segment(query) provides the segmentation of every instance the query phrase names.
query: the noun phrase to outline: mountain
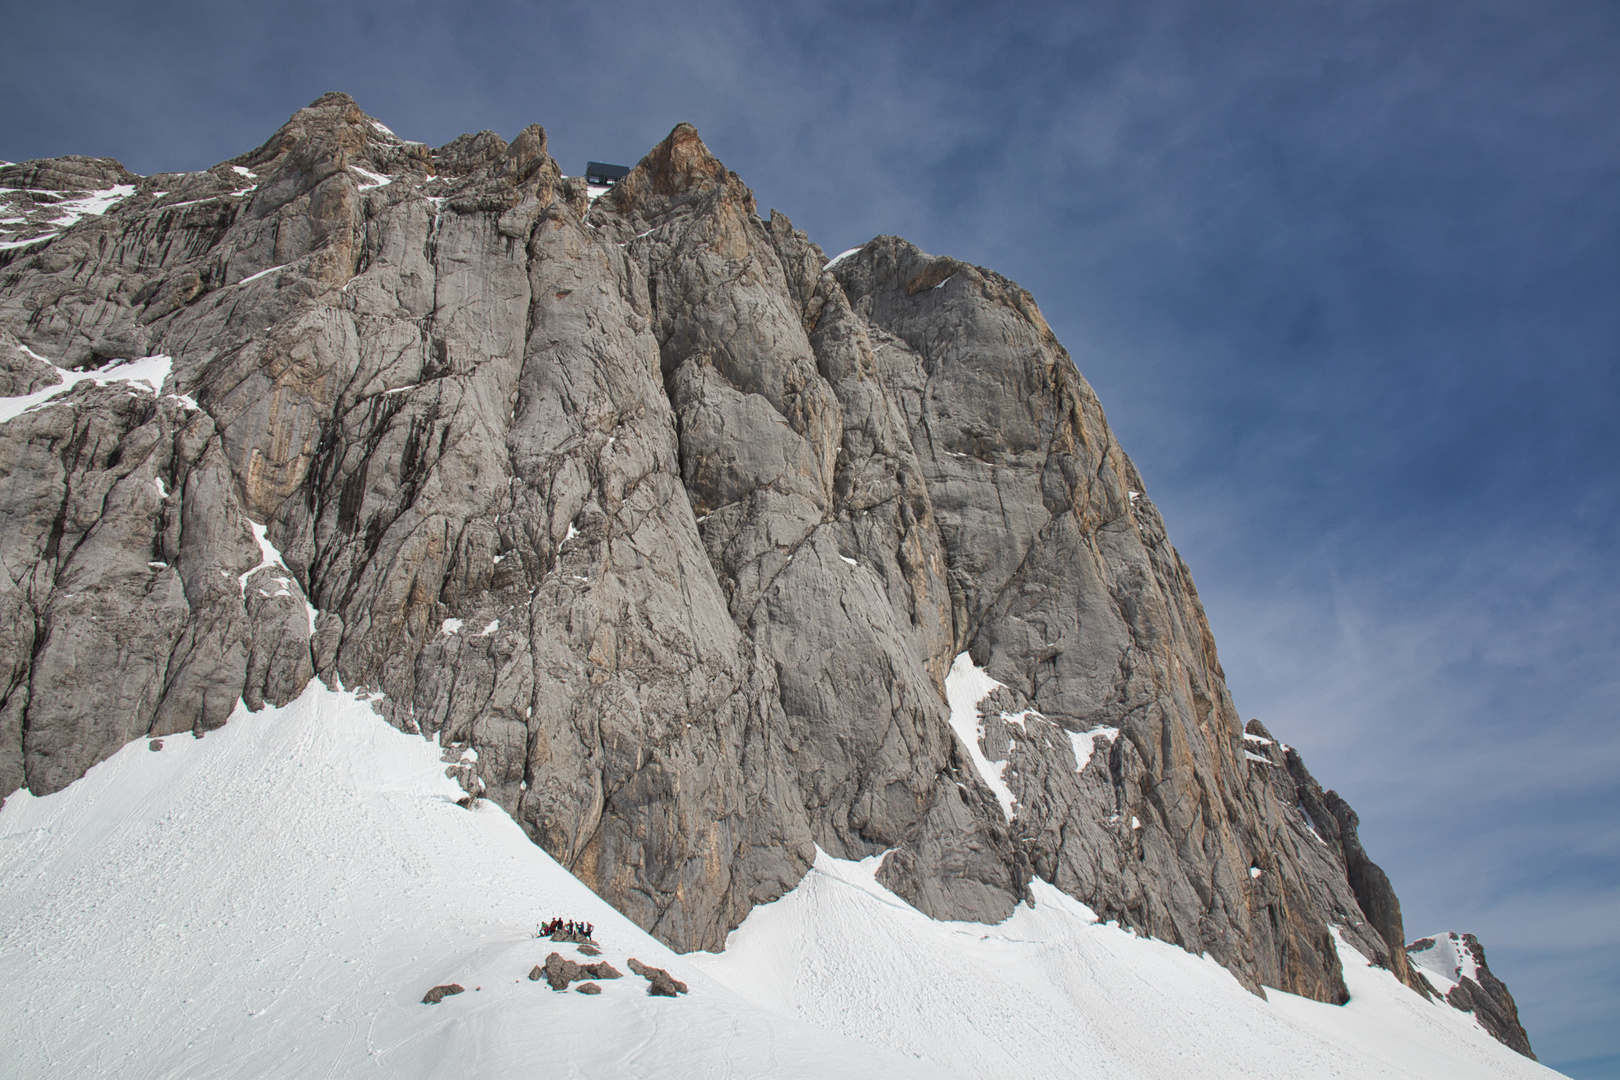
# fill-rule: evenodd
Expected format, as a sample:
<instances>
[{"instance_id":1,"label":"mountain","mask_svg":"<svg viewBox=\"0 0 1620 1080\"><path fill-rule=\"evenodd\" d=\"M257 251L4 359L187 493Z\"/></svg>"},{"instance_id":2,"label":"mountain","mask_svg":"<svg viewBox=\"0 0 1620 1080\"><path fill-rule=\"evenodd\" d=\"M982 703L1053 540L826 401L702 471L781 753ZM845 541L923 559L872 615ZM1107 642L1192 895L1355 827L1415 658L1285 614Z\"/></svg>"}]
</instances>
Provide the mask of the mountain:
<instances>
[{"instance_id":1,"label":"mountain","mask_svg":"<svg viewBox=\"0 0 1620 1080\"><path fill-rule=\"evenodd\" d=\"M393 726L437 740L467 791L493 802L552 858L638 927L676 951L719 950L756 907L784 898L822 860L876 860L873 884L931 919L999 924L1063 896L1108 922L1212 958L1248 989L1346 1003L1345 950L1385 968L1421 1002L1433 987L1409 965L1398 897L1357 839L1355 812L1257 721L1239 721L1189 572L1092 392L1024 289L998 275L884 236L831 260L781 213L759 216L751 193L683 123L610 190L564 176L535 125L509 143L488 131L434 149L401 140L343 94L324 95L254 150L204 172L135 177L110 159L68 158L0 167L0 383L0 503L9 527L0 538L0 793L57 794L137 739L208 734L244 707L286 706L320 682L362 694Z\"/></svg>"}]
</instances>

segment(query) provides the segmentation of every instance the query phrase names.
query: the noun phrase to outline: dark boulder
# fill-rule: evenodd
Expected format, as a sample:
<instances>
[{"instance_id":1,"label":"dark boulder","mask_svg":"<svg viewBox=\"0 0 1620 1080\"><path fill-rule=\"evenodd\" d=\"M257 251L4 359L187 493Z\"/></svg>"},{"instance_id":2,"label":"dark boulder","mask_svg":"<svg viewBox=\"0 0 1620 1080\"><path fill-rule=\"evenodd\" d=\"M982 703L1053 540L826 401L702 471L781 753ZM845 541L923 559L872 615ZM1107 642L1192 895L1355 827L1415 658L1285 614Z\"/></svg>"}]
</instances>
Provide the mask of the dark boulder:
<instances>
[{"instance_id":1,"label":"dark boulder","mask_svg":"<svg viewBox=\"0 0 1620 1080\"><path fill-rule=\"evenodd\" d=\"M685 983L675 979L665 970L642 964L635 957L627 961L631 971L647 979L649 983L649 996L674 996L687 993L689 989Z\"/></svg>"},{"instance_id":2,"label":"dark boulder","mask_svg":"<svg viewBox=\"0 0 1620 1080\"><path fill-rule=\"evenodd\" d=\"M461 985L451 983L436 986L429 990L422 1000L422 1004L439 1004L445 997L465 992Z\"/></svg>"},{"instance_id":3,"label":"dark boulder","mask_svg":"<svg viewBox=\"0 0 1620 1080\"><path fill-rule=\"evenodd\" d=\"M566 990L570 982L583 978L584 974L580 965L564 958L559 953L551 953L544 966L545 977L552 989L559 991Z\"/></svg>"}]
</instances>

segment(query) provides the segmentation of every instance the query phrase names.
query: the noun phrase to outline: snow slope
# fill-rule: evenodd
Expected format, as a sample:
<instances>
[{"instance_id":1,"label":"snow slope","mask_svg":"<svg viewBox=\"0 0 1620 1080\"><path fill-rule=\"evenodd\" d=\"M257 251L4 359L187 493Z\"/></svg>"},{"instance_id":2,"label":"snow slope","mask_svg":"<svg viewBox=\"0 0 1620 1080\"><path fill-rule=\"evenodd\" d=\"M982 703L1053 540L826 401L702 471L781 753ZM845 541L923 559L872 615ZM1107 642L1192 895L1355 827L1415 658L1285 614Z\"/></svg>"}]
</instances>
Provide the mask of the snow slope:
<instances>
[{"instance_id":1,"label":"snow slope","mask_svg":"<svg viewBox=\"0 0 1620 1080\"><path fill-rule=\"evenodd\" d=\"M1033 883L1036 902L997 926L931 921L874 881L881 856L854 864L822 854L808 877L782 900L756 908L730 937L726 953L687 958L749 999L788 1015L932 1061L964 1078L1199 1078L1411 1080L1554 1077L1556 1073L1508 1050L1450 1005L1425 1001L1341 942L1340 952L1352 1000L1341 1008L1270 990L1268 1002L1250 994L1214 962L1096 921L1091 910L1038 879Z\"/></svg>"},{"instance_id":2,"label":"snow slope","mask_svg":"<svg viewBox=\"0 0 1620 1080\"><path fill-rule=\"evenodd\" d=\"M1090 910L1037 880L1036 902L999 926L931 921L874 882L879 858L852 864L821 855L812 873L781 901L755 909L721 955L674 956L567 874L492 803L465 810L436 745L387 727L362 699L314 684L287 708L238 713L207 738L167 737L158 753L136 741L61 792L40 799L19 791L0 811L0 1071L0 1077L582 1077L1128 1077L1458 1079L1556 1076L1496 1043L1466 1015L1420 998L1342 947L1352 1002L1337 1008L1273 991L1269 1002L1250 995L1216 963L1097 922ZM552 991L525 974L554 950L573 957L572 947L532 938L536 923L555 915L593 921L607 960L627 974L594 997ZM669 970L693 988L681 999L650 998L625 962L632 956ZM468 990L433 1007L419 1003L428 988L453 980Z\"/></svg>"},{"instance_id":3,"label":"snow slope","mask_svg":"<svg viewBox=\"0 0 1620 1080\"><path fill-rule=\"evenodd\" d=\"M227 726L198 741L187 735L164 739L160 753L134 742L61 792L40 799L19 791L0 812L0 1077L21 1078L546 1077L925 1077L940 1070L760 1009L706 977L620 916L529 841L512 819L491 804L464 810L436 745L387 727L362 700L313 684L296 703L250 715L240 707ZM572 957L572 947L532 938L537 922L554 915L588 920L623 979L601 982L603 994L557 993L525 976L554 949ZM692 987L685 998L650 998L625 963L630 956L669 970ZM428 988L454 980L468 991L431 1007L419 1002Z\"/></svg>"}]
</instances>

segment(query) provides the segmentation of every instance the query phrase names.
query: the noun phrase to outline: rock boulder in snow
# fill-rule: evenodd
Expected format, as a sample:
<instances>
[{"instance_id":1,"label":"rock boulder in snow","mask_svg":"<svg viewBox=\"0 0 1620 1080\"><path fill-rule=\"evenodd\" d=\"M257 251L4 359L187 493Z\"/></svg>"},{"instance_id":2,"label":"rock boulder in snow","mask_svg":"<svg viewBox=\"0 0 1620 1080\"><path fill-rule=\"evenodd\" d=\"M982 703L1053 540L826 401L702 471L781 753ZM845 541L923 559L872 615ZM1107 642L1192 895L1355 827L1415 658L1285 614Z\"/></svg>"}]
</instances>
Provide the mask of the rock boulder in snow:
<instances>
[{"instance_id":1,"label":"rock boulder in snow","mask_svg":"<svg viewBox=\"0 0 1620 1080\"><path fill-rule=\"evenodd\" d=\"M559 953L552 952L548 957L543 967L538 966L528 974L531 980L537 980L537 976L543 976L554 991L565 991L571 982L585 977L580 964L562 957Z\"/></svg>"},{"instance_id":2,"label":"rock boulder in snow","mask_svg":"<svg viewBox=\"0 0 1620 1080\"><path fill-rule=\"evenodd\" d=\"M563 957L554 951L548 957L543 967L538 965L531 970L528 977L532 982L544 977L553 990L559 991L566 990L571 982L586 978L609 980L621 978L623 974L606 961L583 964Z\"/></svg>"},{"instance_id":3,"label":"rock boulder in snow","mask_svg":"<svg viewBox=\"0 0 1620 1080\"><path fill-rule=\"evenodd\" d=\"M628 962L631 971L647 979L649 984L648 995L653 996L675 996L688 993L688 986L684 982L675 979L664 969L643 964L632 957Z\"/></svg>"}]
</instances>

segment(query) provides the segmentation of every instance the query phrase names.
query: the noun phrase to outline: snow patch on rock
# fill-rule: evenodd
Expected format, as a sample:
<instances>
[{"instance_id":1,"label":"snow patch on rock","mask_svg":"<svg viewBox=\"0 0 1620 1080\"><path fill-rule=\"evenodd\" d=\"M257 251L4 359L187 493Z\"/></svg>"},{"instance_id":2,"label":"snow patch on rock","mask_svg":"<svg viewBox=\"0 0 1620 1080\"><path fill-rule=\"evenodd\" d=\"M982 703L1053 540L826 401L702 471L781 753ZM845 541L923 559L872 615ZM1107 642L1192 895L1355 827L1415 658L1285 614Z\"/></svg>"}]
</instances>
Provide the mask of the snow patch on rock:
<instances>
[{"instance_id":1,"label":"snow patch on rock","mask_svg":"<svg viewBox=\"0 0 1620 1080\"><path fill-rule=\"evenodd\" d=\"M1454 932L1444 932L1419 940L1433 942L1426 948L1407 946L1408 958L1425 973L1443 994L1458 984L1465 977L1479 982L1478 965L1471 951L1460 935Z\"/></svg>"},{"instance_id":2,"label":"snow patch on rock","mask_svg":"<svg viewBox=\"0 0 1620 1080\"><path fill-rule=\"evenodd\" d=\"M969 653L965 652L956 657L946 679L946 693L952 729L963 744L980 777L995 795L1008 822L1013 820L1015 799L1004 778L1007 760L990 761L980 746L985 730L979 721L978 706L988 696L1003 685L989 676L986 670L975 665Z\"/></svg>"},{"instance_id":3,"label":"snow patch on rock","mask_svg":"<svg viewBox=\"0 0 1620 1080\"><path fill-rule=\"evenodd\" d=\"M846 250L828 261L824 266L824 270L830 269L850 257L861 251L865 245L861 245L856 247Z\"/></svg>"},{"instance_id":4,"label":"snow patch on rock","mask_svg":"<svg viewBox=\"0 0 1620 1080\"><path fill-rule=\"evenodd\" d=\"M0 424L44 404L82 382L90 381L99 386L122 382L159 394L172 369L172 359L165 355L155 355L131 361L119 361L98 370L88 371L70 371L53 365L61 380L56 384L28 395L0 398ZM25 353L36 359L43 359L31 350L24 348Z\"/></svg>"},{"instance_id":5,"label":"snow patch on rock","mask_svg":"<svg viewBox=\"0 0 1620 1080\"><path fill-rule=\"evenodd\" d=\"M382 187L392 183L395 178L373 172L351 163L348 168L363 178L366 182L356 186L357 191L367 191Z\"/></svg>"},{"instance_id":6,"label":"snow patch on rock","mask_svg":"<svg viewBox=\"0 0 1620 1080\"><path fill-rule=\"evenodd\" d=\"M1111 746L1121 733L1118 727L1098 726L1084 732L1066 732L1071 743L1076 765L1076 772L1083 772L1089 763L1095 751L1096 743L1099 738L1104 740Z\"/></svg>"}]
</instances>

